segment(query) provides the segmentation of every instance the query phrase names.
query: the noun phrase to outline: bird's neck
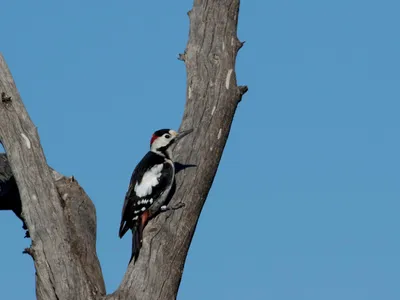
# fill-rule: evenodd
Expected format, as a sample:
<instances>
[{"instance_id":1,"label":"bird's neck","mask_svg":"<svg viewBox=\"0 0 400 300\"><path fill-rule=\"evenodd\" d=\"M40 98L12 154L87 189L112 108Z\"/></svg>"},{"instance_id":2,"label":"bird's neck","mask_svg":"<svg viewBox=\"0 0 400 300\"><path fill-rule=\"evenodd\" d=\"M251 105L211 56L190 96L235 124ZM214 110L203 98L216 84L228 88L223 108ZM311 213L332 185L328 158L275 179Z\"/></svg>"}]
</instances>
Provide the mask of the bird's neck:
<instances>
[{"instance_id":1,"label":"bird's neck","mask_svg":"<svg viewBox=\"0 0 400 300\"><path fill-rule=\"evenodd\" d=\"M151 149L152 152L156 154L164 157L170 160L172 160L172 150L168 147L169 148L162 147L161 148L155 149Z\"/></svg>"}]
</instances>

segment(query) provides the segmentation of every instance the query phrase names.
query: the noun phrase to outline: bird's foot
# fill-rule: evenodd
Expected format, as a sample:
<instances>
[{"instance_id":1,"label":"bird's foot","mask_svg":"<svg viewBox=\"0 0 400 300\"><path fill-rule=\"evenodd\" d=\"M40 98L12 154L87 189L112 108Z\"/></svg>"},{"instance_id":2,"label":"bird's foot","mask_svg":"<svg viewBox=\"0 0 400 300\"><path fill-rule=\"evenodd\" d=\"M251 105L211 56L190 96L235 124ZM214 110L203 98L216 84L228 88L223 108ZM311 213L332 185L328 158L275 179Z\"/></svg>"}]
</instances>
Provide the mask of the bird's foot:
<instances>
[{"instance_id":1,"label":"bird's foot","mask_svg":"<svg viewBox=\"0 0 400 300\"><path fill-rule=\"evenodd\" d=\"M160 207L161 211L176 210L181 208L185 206L185 203L181 202L177 203L176 205L172 206L168 206L164 205Z\"/></svg>"}]
</instances>

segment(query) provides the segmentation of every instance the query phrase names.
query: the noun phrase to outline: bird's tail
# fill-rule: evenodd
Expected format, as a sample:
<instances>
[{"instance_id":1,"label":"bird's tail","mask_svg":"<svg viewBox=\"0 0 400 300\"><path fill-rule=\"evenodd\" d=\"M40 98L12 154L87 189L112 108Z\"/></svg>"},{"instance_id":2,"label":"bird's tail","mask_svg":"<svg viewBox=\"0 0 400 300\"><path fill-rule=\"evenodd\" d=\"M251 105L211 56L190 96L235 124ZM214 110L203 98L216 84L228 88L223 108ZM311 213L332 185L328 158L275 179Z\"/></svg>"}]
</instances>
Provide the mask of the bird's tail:
<instances>
[{"instance_id":1,"label":"bird's tail","mask_svg":"<svg viewBox=\"0 0 400 300\"><path fill-rule=\"evenodd\" d=\"M145 211L139 218L138 222L132 227L132 254L129 263L130 263L133 258L135 263L137 259L142 245L142 240L144 227L145 227L149 218L149 212Z\"/></svg>"},{"instance_id":2,"label":"bird's tail","mask_svg":"<svg viewBox=\"0 0 400 300\"><path fill-rule=\"evenodd\" d=\"M141 227L139 223L138 225L140 226L136 226L132 228L132 252L131 257L129 261L130 264L132 260L133 258L135 263L137 259L140 251L142 238Z\"/></svg>"}]
</instances>

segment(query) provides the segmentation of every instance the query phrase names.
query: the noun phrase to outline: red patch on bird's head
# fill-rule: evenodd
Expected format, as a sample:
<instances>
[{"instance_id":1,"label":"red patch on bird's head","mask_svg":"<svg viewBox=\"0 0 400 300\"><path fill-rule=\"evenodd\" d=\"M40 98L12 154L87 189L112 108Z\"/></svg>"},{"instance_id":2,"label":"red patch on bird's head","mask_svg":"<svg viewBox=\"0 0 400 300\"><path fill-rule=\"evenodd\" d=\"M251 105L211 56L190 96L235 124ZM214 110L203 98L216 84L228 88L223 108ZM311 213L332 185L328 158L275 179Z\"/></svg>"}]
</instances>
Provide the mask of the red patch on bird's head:
<instances>
[{"instance_id":1,"label":"red patch on bird's head","mask_svg":"<svg viewBox=\"0 0 400 300\"><path fill-rule=\"evenodd\" d=\"M158 136L154 134L153 134L151 138L150 145L152 145L152 143L160 136Z\"/></svg>"},{"instance_id":2,"label":"red patch on bird's head","mask_svg":"<svg viewBox=\"0 0 400 300\"><path fill-rule=\"evenodd\" d=\"M170 129L162 129L155 131L152 136L150 143L151 146L155 140L160 137L164 135L165 133L169 133Z\"/></svg>"}]
</instances>

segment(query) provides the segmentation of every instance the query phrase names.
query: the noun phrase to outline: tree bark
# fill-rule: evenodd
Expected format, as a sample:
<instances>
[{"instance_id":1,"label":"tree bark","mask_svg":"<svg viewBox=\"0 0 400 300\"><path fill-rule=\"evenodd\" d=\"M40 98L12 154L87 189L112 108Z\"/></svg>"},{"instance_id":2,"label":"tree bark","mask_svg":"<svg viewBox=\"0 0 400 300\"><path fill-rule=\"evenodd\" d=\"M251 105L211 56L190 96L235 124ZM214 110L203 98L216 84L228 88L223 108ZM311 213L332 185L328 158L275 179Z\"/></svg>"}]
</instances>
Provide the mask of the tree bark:
<instances>
[{"instance_id":1,"label":"tree bark","mask_svg":"<svg viewBox=\"0 0 400 300\"><path fill-rule=\"evenodd\" d=\"M193 9L188 13L190 20L190 33L186 51L179 57L186 63L187 77L187 97L181 129L193 128L194 132L177 145L174 151L175 161L196 166L182 170L176 177L177 187L172 203L184 202L185 208L160 214L145 227L143 244L138 261L130 264L119 288L113 294L106 296L103 278L96 252L96 218L94 205L74 178L66 178L49 167L46 162L37 132L25 109L4 59L0 55L0 140L5 148L12 172L17 183L22 204L22 214L32 239L32 247L26 251L32 255L35 263L37 300L100 299L135 299L139 300L156 299L167 300L176 298L187 254L201 211L210 189L227 140L236 108L247 88L237 86L235 71L236 54L243 44L237 39L237 25L240 0L194 0Z\"/></svg>"},{"instance_id":2,"label":"tree bark","mask_svg":"<svg viewBox=\"0 0 400 300\"><path fill-rule=\"evenodd\" d=\"M94 207L89 198L72 182L60 177L59 187L61 192L66 188L69 192L60 195L51 171L46 162L37 131L26 111L11 75L2 56L0 56L0 89L1 93L0 112L0 139L6 151L12 172L17 182L22 204L22 215L27 225L33 245L26 252L32 255L36 270L36 294L38 299L96 299L98 295L105 294L105 290L99 263L96 256L95 247L95 214ZM90 218L81 221L75 201L85 202L87 198L86 205L82 209L90 207L92 211L86 210ZM68 197L78 196L68 201ZM82 249L83 244L86 248Z\"/></svg>"}]
</instances>

